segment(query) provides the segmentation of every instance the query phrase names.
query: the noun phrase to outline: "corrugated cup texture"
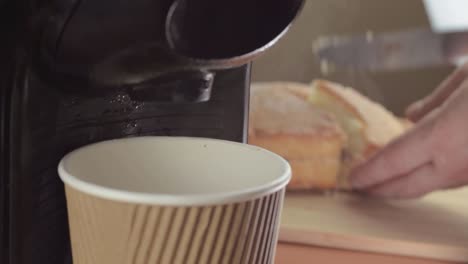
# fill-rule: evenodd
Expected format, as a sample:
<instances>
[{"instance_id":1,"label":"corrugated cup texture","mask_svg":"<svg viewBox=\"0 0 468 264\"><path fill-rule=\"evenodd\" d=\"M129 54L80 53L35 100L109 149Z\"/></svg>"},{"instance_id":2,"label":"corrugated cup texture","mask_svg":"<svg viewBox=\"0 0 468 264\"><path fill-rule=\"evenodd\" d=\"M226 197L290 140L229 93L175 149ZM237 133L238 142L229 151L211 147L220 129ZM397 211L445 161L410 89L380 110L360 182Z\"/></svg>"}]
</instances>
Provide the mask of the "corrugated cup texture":
<instances>
[{"instance_id":1,"label":"corrugated cup texture","mask_svg":"<svg viewBox=\"0 0 468 264\"><path fill-rule=\"evenodd\" d=\"M238 203L213 206L179 207L171 207L128 203L102 199L79 191L67 185L66 190L74 264L193 264L218 264L222 263L237 264L266 264L273 263L278 238L280 215L284 197L284 189L257 199Z\"/></svg>"}]
</instances>

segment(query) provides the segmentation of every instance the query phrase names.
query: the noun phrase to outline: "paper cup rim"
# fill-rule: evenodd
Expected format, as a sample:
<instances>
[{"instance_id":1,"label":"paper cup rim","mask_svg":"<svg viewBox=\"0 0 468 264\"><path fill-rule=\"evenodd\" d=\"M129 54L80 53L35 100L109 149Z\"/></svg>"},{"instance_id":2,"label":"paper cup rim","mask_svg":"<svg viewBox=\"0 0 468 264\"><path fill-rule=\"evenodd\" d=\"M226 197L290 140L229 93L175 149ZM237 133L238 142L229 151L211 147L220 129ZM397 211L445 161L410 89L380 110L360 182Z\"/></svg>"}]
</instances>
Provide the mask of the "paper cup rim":
<instances>
[{"instance_id":1,"label":"paper cup rim","mask_svg":"<svg viewBox=\"0 0 468 264\"><path fill-rule=\"evenodd\" d=\"M86 194L104 199L128 203L134 203L152 205L185 207L192 206L210 206L234 203L239 203L260 198L284 189L291 179L292 172L290 164L282 157L277 154L263 148L243 143L225 140L195 137L176 137L154 136L146 136L142 137L126 138L102 141L84 146L74 150L64 156L61 160L58 166L58 172L59 176L66 186ZM184 140L214 142L229 144L263 153L273 157L283 164L284 169L280 177L270 182L258 186L237 191L219 193L203 194L171 194L149 193L128 191L99 185L85 181L74 176L66 170L65 165L66 160L70 158L76 152L102 144L109 144L116 141L139 139L145 138L164 140Z\"/></svg>"}]
</instances>

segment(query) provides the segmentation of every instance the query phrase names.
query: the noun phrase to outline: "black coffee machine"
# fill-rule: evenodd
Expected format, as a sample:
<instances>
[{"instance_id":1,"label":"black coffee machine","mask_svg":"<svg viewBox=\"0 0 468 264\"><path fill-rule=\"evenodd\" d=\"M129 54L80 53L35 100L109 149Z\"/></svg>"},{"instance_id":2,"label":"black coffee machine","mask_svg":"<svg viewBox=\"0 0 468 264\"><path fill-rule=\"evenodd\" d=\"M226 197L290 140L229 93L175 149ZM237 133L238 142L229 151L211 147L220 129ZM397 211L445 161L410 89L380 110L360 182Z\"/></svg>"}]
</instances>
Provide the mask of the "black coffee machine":
<instances>
[{"instance_id":1,"label":"black coffee machine","mask_svg":"<svg viewBox=\"0 0 468 264\"><path fill-rule=\"evenodd\" d=\"M69 243L66 206L63 187L56 171L58 160L69 151L90 143L115 138L150 135L206 137L245 142L250 78L250 62L277 41L286 31L302 7L304 0L0 0L0 254L0 264L59 264L72 263Z\"/></svg>"}]
</instances>

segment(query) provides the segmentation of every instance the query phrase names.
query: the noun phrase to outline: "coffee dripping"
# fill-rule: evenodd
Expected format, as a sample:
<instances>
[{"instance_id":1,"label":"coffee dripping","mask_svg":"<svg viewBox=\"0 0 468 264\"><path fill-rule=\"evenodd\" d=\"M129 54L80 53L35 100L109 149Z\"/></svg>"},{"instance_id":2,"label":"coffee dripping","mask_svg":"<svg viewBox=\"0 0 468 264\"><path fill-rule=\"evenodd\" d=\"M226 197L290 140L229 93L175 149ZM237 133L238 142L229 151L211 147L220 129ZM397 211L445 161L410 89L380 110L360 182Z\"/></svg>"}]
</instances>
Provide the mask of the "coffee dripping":
<instances>
[{"instance_id":1,"label":"coffee dripping","mask_svg":"<svg viewBox=\"0 0 468 264\"><path fill-rule=\"evenodd\" d=\"M72 150L91 143L115 138L153 135L207 137L242 142L246 142L246 131L251 61L270 47L285 33L303 5L303 0L134 0L130 1L102 0L0 0L0 32L2 36L0 46L0 264L59 264L72 263L70 247L67 214L63 185L57 174L57 164L62 156Z\"/></svg>"}]
</instances>

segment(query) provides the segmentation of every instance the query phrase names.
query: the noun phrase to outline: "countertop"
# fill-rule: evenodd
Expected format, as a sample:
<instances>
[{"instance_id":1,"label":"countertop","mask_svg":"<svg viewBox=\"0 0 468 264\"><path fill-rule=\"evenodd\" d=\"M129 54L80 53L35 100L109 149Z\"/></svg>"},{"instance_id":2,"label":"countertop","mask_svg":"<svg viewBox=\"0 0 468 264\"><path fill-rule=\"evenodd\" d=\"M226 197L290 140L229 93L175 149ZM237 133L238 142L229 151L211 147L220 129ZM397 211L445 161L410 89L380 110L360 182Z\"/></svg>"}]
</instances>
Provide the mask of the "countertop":
<instances>
[{"instance_id":1,"label":"countertop","mask_svg":"<svg viewBox=\"0 0 468 264\"><path fill-rule=\"evenodd\" d=\"M379 264L458 264L456 263L452 263L432 260L408 258L396 256L391 256L349 251L339 250L327 248L323 248L292 244L279 243L276 256L276 264L308 264L312 263L335 264L349 263L370 264L378 263Z\"/></svg>"}]
</instances>

